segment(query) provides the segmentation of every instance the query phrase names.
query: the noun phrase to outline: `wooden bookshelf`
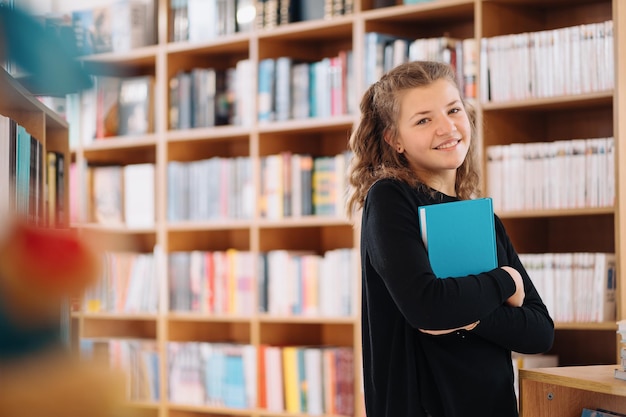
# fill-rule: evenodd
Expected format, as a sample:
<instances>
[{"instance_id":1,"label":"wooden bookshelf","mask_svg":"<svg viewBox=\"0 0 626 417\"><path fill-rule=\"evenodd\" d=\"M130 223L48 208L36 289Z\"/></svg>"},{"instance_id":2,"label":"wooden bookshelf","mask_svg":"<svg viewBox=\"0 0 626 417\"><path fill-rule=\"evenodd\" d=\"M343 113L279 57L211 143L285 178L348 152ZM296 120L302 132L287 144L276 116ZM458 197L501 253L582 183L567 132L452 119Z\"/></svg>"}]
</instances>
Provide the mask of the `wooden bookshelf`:
<instances>
[{"instance_id":1,"label":"wooden bookshelf","mask_svg":"<svg viewBox=\"0 0 626 417\"><path fill-rule=\"evenodd\" d=\"M25 127L28 132L42 144L42 155L45 156L47 152L57 152L64 155L64 171L69 173L70 159L71 155L68 140L68 124L64 118L49 108L34 96L5 70L0 68L0 114L12 119L20 125ZM40 170L43 174L42 178L44 181L36 192L41 200L43 206L47 211L47 203L44 185L46 183L47 173L45 161L41 161ZM70 223L69 214L66 209L65 217L59 218L54 227L68 228ZM61 206L68 208L69 204L69 193L65 192ZM69 176L65 175L63 179L65 191L69 190ZM43 216L38 222L43 225L47 223L47 217ZM2 187L8 187L10 184L2 184ZM2 139L8 141L7 137Z\"/></svg>"},{"instance_id":2,"label":"wooden bookshelf","mask_svg":"<svg viewBox=\"0 0 626 417\"><path fill-rule=\"evenodd\" d=\"M626 381L614 378L614 370L618 365L590 365L552 368L520 369L520 417L548 416L579 417L583 408L594 409L599 408L621 413L626 412Z\"/></svg>"},{"instance_id":3,"label":"wooden bookshelf","mask_svg":"<svg viewBox=\"0 0 626 417\"><path fill-rule=\"evenodd\" d=\"M313 61L351 48L355 63L364 62L365 32L376 31L417 38L448 35L460 38L482 38L613 20L615 28L626 27L626 6L618 0L437 0L421 4L373 9L371 0L354 1L354 13L326 20L293 23L273 29L239 33L200 43L169 42L169 0L156 0L159 17L158 44L121 54L102 54L85 58L86 67L105 73L120 66L129 73L155 75L155 133L133 137L117 137L79 144L71 151L78 166L121 165L149 162L156 165L156 226L139 231L83 223L75 225L99 239L144 253L152 251L155 244L166 254L175 251L240 249L257 253L278 249L309 250L319 253L341 247L358 248L359 234L343 216L290 218L271 220L260 217L259 206L251 219L169 222L167 216L167 166L170 161L192 161L213 156L232 158L246 155L253 160L255 190L260 188L260 158L283 151L332 156L346 149L350 132L359 117L355 114L267 123L252 122L249 126L225 126L176 130L168 129L169 79L180 70L197 66L226 68L243 59L250 59L255 67L261 59L288 56ZM626 117L626 89L624 83L626 56L615 53L615 88L610 91L493 103L476 101L484 161L486 147L492 145L613 135L616 143L616 197L614 206L595 208L499 212L519 253L564 252L570 251L615 252L618 258L618 281L626 254L626 169L626 152L621 145ZM147 316L74 313L81 337L134 337L156 340L161 356L161 401L152 405L141 404L141 411L151 417L227 416L232 415L261 416L281 415L256 408L242 410L169 404L166 399L167 383L166 345L172 341L229 341L257 346L263 344L336 345L355 349L355 416L363 416L360 364L359 275L352 276L356 307L350 317L280 317L264 314L245 316L182 314L168 312L166 277L162 275L160 309L156 314ZM614 364L618 353L614 322L597 323L556 323L556 342L551 352L560 356L560 365ZM626 291L619 281L617 320L626 318L623 307ZM363 91L364 70L356 63L355 81L359 97ZM615 52L626 43L626 31L615 30ZM248 99L256 105L256 71ZM158 260L159 271L168 271L167 259ZM84 169L78 175L82 182L86 181Z\"/></svg>"}]
</instances>

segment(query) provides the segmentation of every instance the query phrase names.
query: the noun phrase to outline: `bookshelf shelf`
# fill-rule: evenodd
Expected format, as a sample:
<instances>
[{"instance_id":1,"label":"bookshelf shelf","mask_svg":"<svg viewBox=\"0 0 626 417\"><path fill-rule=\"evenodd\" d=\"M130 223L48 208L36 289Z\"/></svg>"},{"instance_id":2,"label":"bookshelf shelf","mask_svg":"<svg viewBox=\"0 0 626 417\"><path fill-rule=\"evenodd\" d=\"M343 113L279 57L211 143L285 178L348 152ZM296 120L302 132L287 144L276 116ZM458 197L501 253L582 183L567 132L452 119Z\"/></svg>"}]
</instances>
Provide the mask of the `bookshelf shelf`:
<instances>
[{"instance_id":1,"label":"bookshelf shelf","mask_svg":"<svg viewBox=\"0 0 626 417\"><path fill-rule=\"evenodd\" d=\"M601 330L616 331L617 327L614 321L609 322L593 323L583 323L563 322L559 322L555 323L555 327L560 330Z\"/></svg>"},{"instance_id":2,"label":"bookshelf shelf","mask_svg":"<svg viewBox=\"0 0 626 417\"><path fill-rule=\"evenodd\" d=\"M606 207L570 209L560 209L538 210L510 211L503 211L498 213L498 216L503 219L544 218L571 216L611 216L615 214L616 208L612 206L610 207Z\"/></svg>"},{"instance_id":3,"label":"bookshelf shelf","mask_svg":"<svg viewBox=\"0 0 626 417\"><path fill-rule=\"evenodd\" d=\"M482 104L483 111L520 111L531 110L536 111L562 109L603 107L606 106L612 106L614 91L610 91L562 96L505 102L491 103L486 103Z\"/></svg>"},{"instance_id":4,"label":"bookshelf shelf","mask_svg":"<svg viewBox=\"0 0 626 417\"><path fill-rule=\"evenodd\" d=\"M200 55L204 53L214 53L233 52L237 51L243 53L247 53L248 51L251 34L238 34L226 35L207 42L191 42L185 41L171 42L166 45L165 52L170 56L175 57L179 55L186 54Z\"/></svg>"},{"instance_id":5,"label":"bookshelf shelf","mask_svg":"<svg viewBox=\"0 0 626 417\"><path fill-rule=\"evenodd\" d=\"M201 42L167 41L173 22L169 0L157 0L159 43L121 54L102 54L81 58L86 67L103 74L155 75L155 128L152 134L130 137L118 137L81 144L73 152L74 160L91 166L154 163L156 176L156 222L154 227L140 230L84 224L78 225L84 232L106 237L114 249L132 248L141 253L151 252L156 244L166 253L158 265L165 272L170 265L166 255L176 252L239 250L258 255L280 250L312 252L321 255L335 249L358 249L359 233L341 213L325 216L317 215L287 216L272 219L264 216L262 198L262 159L282 153L334 156L346 150L350 132L358 121L358 99L365 88L365 77L366 33L374 31L414 39L445 36L482 41L487 38L537 31L544 31L611 20L618 29L626 25L626 13L618 0L442 0L413 5L398 5L374 9L374 0L357 1L352 14L232 34ZM353 348L355 371L360 365L360 323L358 317L359 275L349 277L353 286L353 313L347 316L290 316L258 312L242 315L199 314L167 311L167 289L162 288L162 310L155 318L142 320L124 315L119 318L79 316L81 337L141 337L155 339L160 350L163 374L161 392L167 392L167 342L231 342L249 344L340 346ZM616 54L615 87L586 93L494 102L479 94L487 89L480 72L483 62L476 56L478 97L469 99L477 109L484 172L488 173L486 148L491 146L606 137L614 137L617 144L623 142L625 95L623 86L626 62ZM624 215L626 208L625 150L616 145L615 175L617 184L614 203L593 207L562 209L511 209L498 211L519 253L570 252L616 252L619 277L626 254ZM290 57L310 64L352 50L355 64L352 79L352 112L329 116L262 122L258 120L259 63L266 58ZM251 158L254 209L248 218L173 221L168 216L168 166L173 162L190 163L214 157L233 159L237 157ZM244 123L178 129L170 128L170 80L180 72L200 68L231 69L244 60L253 67L247 76L245 102L252 117ZM550 353L558 354L563 365L614 362L617 355L614 323L558 323L555 346ZM253 407L243 410L188 406L161 400L159 407L146 413L149 417L252 416L287 416L307 414L276 413ZM363 417L360 372L355 372L354 391L354 417ZM17 97L16 106L22 118L32 106L32 98ZM61 132L61 139L50 144L63 150L63 121L45 119ZM625 289L618 293L617 319L624 317ZM616 30L615 51L620 50L626 41ZM603 343L586 343L590 337Z\"/></svg>"},{"instance_id":6,"label":"bookshelf shelf","mask_svg":"<svg viewBox=\"0 0 626 417\"><path fill-rule=\"evenodd\" d=\"M308 317L304 316L275 316L267 314L261 314L259 317L260 322L265 323L281 323L287 325L297 325L305 323L314 324L336 325L338 326L353 325L359 319L356 317L339 317L317 316L312 316Z\"/></svg>"}]
</instances>

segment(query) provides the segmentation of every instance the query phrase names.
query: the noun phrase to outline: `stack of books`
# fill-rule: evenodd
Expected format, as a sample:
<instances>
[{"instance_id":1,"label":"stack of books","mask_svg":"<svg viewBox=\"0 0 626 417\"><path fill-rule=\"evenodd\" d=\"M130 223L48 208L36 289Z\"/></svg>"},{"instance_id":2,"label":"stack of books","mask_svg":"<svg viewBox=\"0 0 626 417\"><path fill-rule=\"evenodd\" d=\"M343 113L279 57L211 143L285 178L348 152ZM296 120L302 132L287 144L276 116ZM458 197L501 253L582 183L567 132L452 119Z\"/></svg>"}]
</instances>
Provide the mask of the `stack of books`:
<instances>
[{"instance_id":1,"label":"stack of books","mask_svg":"<svg viewBox=\"0 0 626 417\"><path fill-rule=\"evenodd\" d=\"M614 374L615 378L626 380L626 320L621 320L617 322L617 333L621 336L620 345L620 361L618 365L615 370Z\"/></svg>"}]
</instances>

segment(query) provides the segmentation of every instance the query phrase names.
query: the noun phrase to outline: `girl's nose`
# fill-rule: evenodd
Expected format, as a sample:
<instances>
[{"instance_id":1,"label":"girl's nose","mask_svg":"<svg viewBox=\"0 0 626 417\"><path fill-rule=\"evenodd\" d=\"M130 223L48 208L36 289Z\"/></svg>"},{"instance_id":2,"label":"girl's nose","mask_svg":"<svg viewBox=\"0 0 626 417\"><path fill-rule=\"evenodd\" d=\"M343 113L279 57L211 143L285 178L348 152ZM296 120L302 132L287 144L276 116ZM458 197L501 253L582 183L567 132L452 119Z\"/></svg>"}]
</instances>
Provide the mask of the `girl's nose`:
<instances>
[{"instance_id":1,"label":"girl's nose","mask_svg":"<svg viewBox=\"0 0 626 417\"><path fill-rule=\"evenodd\" d=\"M456 126L454 120L446 115L441 117L438 121L436 128L436 133L439 135L448 135L452 132L457 131Z\"/></svg>"}]
</instances>

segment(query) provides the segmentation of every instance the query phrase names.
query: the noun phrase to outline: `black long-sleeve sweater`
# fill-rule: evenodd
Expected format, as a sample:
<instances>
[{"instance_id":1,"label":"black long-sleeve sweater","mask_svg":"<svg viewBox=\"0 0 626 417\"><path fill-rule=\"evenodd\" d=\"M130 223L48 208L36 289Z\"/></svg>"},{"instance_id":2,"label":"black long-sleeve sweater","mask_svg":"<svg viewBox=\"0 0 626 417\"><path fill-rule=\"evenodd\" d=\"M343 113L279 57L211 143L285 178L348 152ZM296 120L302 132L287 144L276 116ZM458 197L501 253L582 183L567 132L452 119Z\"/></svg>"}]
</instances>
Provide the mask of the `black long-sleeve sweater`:
<instances>
[{"instance_id":1,"label":"black long-sleeve sweater","mask_svg":"<svg viewBox=\"0 0 626 417\"><path fill-rule=\"evenodd\" d=\"M514 308L504 303L515 292L515 284L508 273L499 268L476 275L439 279L433 273L419 232L418 206L458 200L438 192L433 195L415 189L400 181L387 179L376 182L370 189L363 208L361 238L362 286L362 332L365 402L367 417L470 417L475 416L518 417L517 402L514 390L511 351L523 353L539 353L547 351L553 343L554 326L545 306L520 261L501 221L495 217L498 261L499 267L509 265L520 272L524 280L525 300L522 307ZM463 326L479 320L480 324L475 329L436 336L423 333L417 329L449 329Z\"/></svg>"}]
</instances>

